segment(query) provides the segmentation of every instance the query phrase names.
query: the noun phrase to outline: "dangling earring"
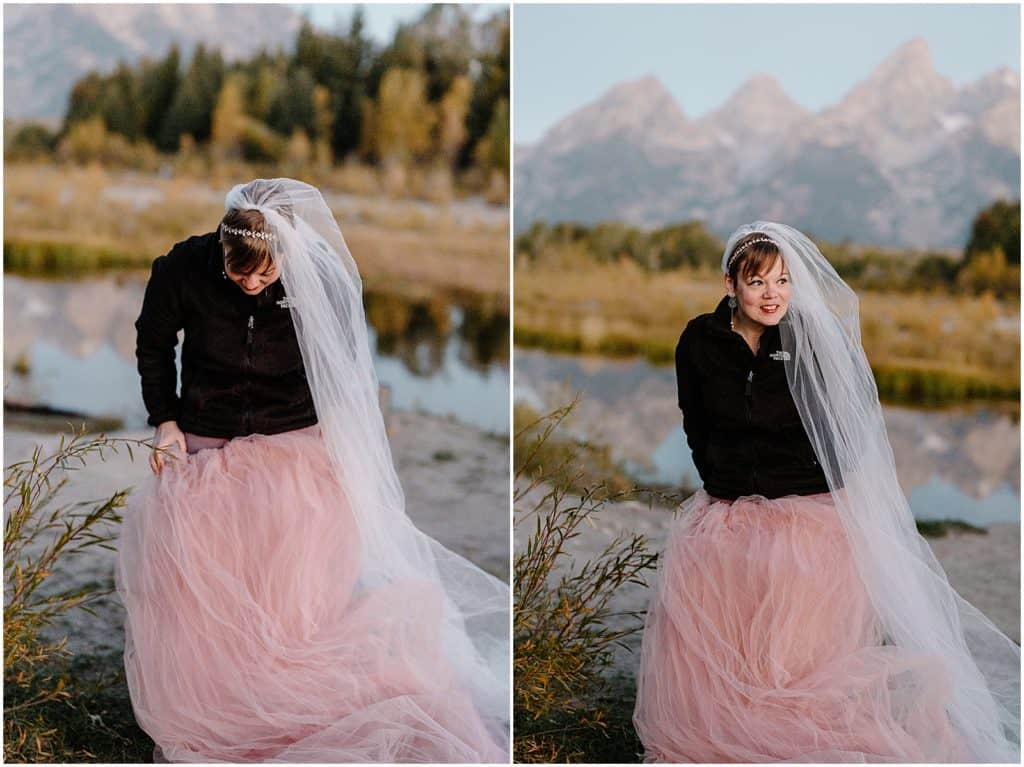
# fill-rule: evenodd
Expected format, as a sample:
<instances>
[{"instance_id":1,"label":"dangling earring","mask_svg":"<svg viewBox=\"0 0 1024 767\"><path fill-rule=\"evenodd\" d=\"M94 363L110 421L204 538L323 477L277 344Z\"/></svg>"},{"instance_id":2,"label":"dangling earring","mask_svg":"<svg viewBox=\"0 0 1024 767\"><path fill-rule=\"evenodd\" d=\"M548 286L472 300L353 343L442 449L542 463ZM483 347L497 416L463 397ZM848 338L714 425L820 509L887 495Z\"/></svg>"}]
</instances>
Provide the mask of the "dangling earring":
<instances>
[{"instance_id":1,"label":"dangling earring","mask_svg":"<svg viewBox=\"0 0 1024 767\"><path fill-rule=\"evenodd\" d=\"M738 304L737 300L735 296L730 296L728 300L728 304L730 308L730 329L734 331L735 329L735 311Z\"/></svg>"},{"instance_id":2,"label":"dangling earring","mask_svg":"<svg viewBox=\"0 0 1024 767\"><path fill-rule=\"evenodd\" d=\"M736 309L738 303L736 298L734 295L729 297L728 302L730 309Z\"/></svg>"},{"instance_id":3,"label":"dangling earring","mask_svg":"<svg viewBox=\"0 0 1024 767\"><path fill-rule=\"evenodd\" d=\"M226 255L224 252L223 247L224 245L223 240L219 240L222 250L222 275L223 279L227 280L228 278L226 271Z\"/></svg>"}]
</instances>

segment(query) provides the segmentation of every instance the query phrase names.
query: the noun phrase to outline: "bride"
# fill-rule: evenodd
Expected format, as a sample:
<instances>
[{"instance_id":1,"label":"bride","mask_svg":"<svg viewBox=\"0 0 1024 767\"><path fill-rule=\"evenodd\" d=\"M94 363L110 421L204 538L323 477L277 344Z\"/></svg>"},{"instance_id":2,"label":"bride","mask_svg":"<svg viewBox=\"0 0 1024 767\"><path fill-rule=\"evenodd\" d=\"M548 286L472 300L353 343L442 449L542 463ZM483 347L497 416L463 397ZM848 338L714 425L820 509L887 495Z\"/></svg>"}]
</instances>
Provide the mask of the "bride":
<instances>
[{"instance_id":1,"label":"bride","mask_svg":"<svg viewBox=\"0 0 1024 767\"><path fill-rule=\"evenodd\" d=\"M237 185L228 193L219 232L187 240L155 262L139 322L139 366L151 424L158 427L151 475L132 497L118 546L117 587L126 609L126 673L136 719L167 760L185 762L506 762L508 758L508 587L418 530L410 521L385 432L363 308L360 273L319 190L298 180L279 178ZM174 348L178 329L185 329L181 401L175 394Z\"/></svg>"},{"instance_id":2,"label":"bride","mask_svg":"<svg viewBox=\"0 0 1024 767\"><path fill-rule=\"evenodd\" d=\"M874 380L861 344L857 298L809 239L792 227L761 220L735 230L721 259L729 299L687 325L677 348L677 372L684 427L704 487L682 503L659 565L643 636L634 722L649 761L686 762L1019 762L1019 647L954 591L927 543L920 536L898 481Z\"/></svg>"}]
</instances>

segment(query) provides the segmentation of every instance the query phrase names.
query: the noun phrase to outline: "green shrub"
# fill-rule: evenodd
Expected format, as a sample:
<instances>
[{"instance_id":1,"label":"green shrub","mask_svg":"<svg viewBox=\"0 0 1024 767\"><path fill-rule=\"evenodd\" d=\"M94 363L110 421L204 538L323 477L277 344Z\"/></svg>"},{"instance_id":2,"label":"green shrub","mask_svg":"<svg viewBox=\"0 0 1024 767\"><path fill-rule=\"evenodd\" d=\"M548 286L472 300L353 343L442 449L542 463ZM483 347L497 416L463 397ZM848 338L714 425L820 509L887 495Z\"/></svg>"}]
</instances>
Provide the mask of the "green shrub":
<instances>
[{"instance_id":1,"label":"green shrub","mask_svg":"<svg viewBox=\"0 0 1024 767\"><path fill-rule=\"evenodd\" d=\"M255 120L246 120L241 137L241 145L243 158L249 162L279 162L286 154L288 147L288 140L265 125Z\"/></svg>"},{"instance_id":2,"label":"green shrub","mask_svg":"<svg viewBox=\"0 0 1024 767\"><path fill-rule=\"evenodd\" d=\"M4 242L4 270L12 273L36 276L82 276L99 270L144 267L152 261L152 253L134 253L109 247L54 241L25 241L7 238Z\"/></svg>"},{"instance_id":3,"label":"green shrub","mask_svg":"<svg viewBox=\"0 0 1024 767\"><path fill-rule=\"evenodd\" d=\"M83 431L73 433L69 441L63 435L55 453L44 457L38 446L29 459L9 465L5 470L4 585L4 755L6 762L77 761L96 757L87 746L70 744L63 729L71 711L79 710L75 684L69 670L66 638L52 640L50 629L57 618L75 608L92 612L89 604L113 591L95 583L69 588L53 582L58 561L90 552L93 547L110 548L128 491L119 490L106 499L57 504L58 495L68 482L67 473L84 465L91 455L104 459L108 451L117 452L122 445L132 455L132 445L144 445L140 441L100 437L86 440Z\"/></svg>"},{"instance_id":4,"label":"green shrub","mask_svg":"<svg viewBox=\"0 0 1024 767\"><path fill-rule=\"evenodd\" d=\"M56 136L44 125L37 123L28 123L14 130L5 131L5 140L4 155L6 161L27 161L43 159L48 159L52 156L56 143Z\"/></svg>"},{"instance_id":5,"label":"green shrub","mask_svg":"<svg viewBox=\"0 0 1024 767\"><path fill-rule=\"evenodd\" d=\"M120 133L109 131L101 117L94 116L70 125L65 136L57 145L56 154L60 160L80 164L86 164L96 162L112 166L129 167L149 170L157 166L159 158L154 147L143 140L131 141Z\"/></svg>"},{"instance_id":6,"label":"green shrub","mask_svg":"<svg viewBox=\"0 0 1024 767\"><path fill-rule=\"evenodd\" d=\"M1010 264L1001 246L997 245L990 250L974 252L957 274L956 283L959 287L976 294L989 292L998 298L1005 299L1017 297L1019 291L1020 271L1019 263Z\"/></svg>"},{"instance_id":7,"label":"green shrub","mask_svg":"<svg viewBox=\"0 0 1024 767\"><path fill-rule=\"evenodd\" d=\"M951 530L961 533L980 535L988 535L987 529L973 525L961 520L947 518L938 520L917 520L916 525L920 535L928 537L946 537Z\"/></svg>"},{"instance_id":8,"label":"green shrub","mask_svg":"<svg viewBox=\"0 0 1024 767\"><path fill-rule=\"evenodd\" d=\"M515 526L530 528L529 538L516 557L514 567L514 639L515 721L514 760L521 762L575 761L586 753L585 740L606 734L608 723L605 673L611 664L615 647L642 627L641 613L613 613L610 599L626 584L643 584L643 573L655 566L656 556L648 551L644 536L620 534L595 558L579 563L566 549L605 504L620 497L601 487L569 495L568 487L580 485L581 472L573 472L577 456L570 450L548 446L553 433L575 406L575 402L541 418L517 431L515 511Z\"/></svg>"}]
</instances>

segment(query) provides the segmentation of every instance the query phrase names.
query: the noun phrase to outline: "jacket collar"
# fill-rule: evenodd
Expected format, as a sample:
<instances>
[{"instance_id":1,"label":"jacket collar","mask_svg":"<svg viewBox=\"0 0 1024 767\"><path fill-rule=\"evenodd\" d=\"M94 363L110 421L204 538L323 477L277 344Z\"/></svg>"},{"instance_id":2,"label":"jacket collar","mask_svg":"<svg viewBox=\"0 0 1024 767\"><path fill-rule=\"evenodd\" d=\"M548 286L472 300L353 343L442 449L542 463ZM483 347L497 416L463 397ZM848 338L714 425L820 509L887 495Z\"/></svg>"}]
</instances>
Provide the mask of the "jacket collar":
<instances>
[{"instance_id":1,"label":"jacket collar","mask_svg":"<svg viewBox=\"0 0 1024 767\"><path fill-rule=\"evenodd\" d=\"M214 232L204 235L209 239L207 257L207 266L210 271L220 277L222 276L223 266L223 251L219 241L220 233L220 224Z\"/></svg>"},{"instance_id":2,"label":"jacket collar","mask_svg":"<svg viewBox=\"0 0 1024 767\"><path fill-rule=\"evenodd\" d=\"M732 332L731 327L731 310L728 304L729 295L725 295L720 301L713 313L712 320L712 325L718 330L725 332Z\"/></svg>"},{"instance_id":3,"label":"jacket collar","mask_svg":"<svg viewBox=\"0 0 1024 767\"><path fill-rule=\"evenodd\" d=\"M721 300L712 314L710 326L715 333L729 337L734 337L746 346L746 341L731 329L731 321L732 311L728 304L728 295L725 295ZM762 335L757 357L762 357L781 348L781 337L778 325L766 327Z\"/></svg>"}]
</instances>

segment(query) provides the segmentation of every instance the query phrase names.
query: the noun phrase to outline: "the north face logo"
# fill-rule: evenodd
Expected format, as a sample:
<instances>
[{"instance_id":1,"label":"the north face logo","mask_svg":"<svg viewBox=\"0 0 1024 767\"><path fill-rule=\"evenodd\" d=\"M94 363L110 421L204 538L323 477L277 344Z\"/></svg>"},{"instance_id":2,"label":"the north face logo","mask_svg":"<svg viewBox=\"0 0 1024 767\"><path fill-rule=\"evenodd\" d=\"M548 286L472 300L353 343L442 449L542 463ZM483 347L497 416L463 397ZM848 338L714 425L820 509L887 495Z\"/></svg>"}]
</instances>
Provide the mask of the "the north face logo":
<instances>
[{"instance_id":1,"label":"the north face logo","mask_svg":"<svg viewBox=\"0 0 1024 767\"><path fill-rule=\"evenodd\" d=\"M772 359L780 361L788 361L792 358L788 351L780 350L769 355Z\"/></svg>"},{"instance_id":2,"label":"the north face logo","mask_svg":"<svg viewBox=\"0 0 1024 767\"><path fill-rule=\"evenodd\" d=\"M290 297L286 296L285 297L275 302L279 307L284 308L288 308L296 305L294 301Z\"/></svg>"}]
</instances>

